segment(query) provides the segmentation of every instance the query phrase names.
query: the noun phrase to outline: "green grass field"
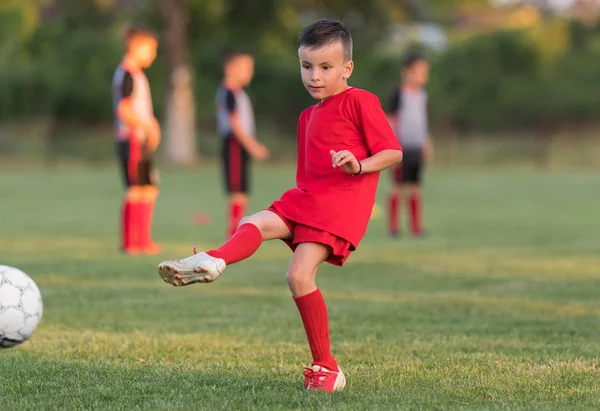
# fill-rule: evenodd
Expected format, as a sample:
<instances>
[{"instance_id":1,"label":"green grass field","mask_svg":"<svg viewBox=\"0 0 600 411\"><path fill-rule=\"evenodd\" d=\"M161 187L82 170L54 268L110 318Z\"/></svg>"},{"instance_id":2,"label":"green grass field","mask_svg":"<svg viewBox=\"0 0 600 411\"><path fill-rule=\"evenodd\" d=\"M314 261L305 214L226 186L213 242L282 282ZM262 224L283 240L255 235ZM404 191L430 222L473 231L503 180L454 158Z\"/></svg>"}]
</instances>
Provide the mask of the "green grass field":
<instances>
[{"instance_id":1,"label":"green grass field","mask_svg":"<svg viewBox=\"0 0 600 411\"><path fill-rule=\"evenodd\" d=\"M224 234L224 198L216 169L162 173L163 190L156 211L155 238L166 247L159 257L126 257L117 252L117 214L122 190L115 170L60 169L52 171L0 170L0 263L16 266L30 274L42 289L45 305L44 318L33 339L17 348L0 351L0 410L81 409L287 409L291 408L406 409L600 409L600 217L600 178L594 173L474 172L435 172L428 175L426 213L428 238L391 240L384 236L384 219L374 219L362 244L343 269L323 265L318 281L329 305L333 351L348 377L347 391L333 394L307 393L301 389L301 369L311 361L299 316L287 290L284 273L290 252L281 242L268 243L250 260L231 267L217 283L178 288L165 285L155 271L161 259L186 256L194 243L199 249L218 245ZM263 168L256 172L252 210L263 208L293 182L293 169ZM205 210L215 217L209 226L199 227L189 224L193 211ZM388 176L383 177L378 204L384 206Z\"/></svg>"}]
</instances>

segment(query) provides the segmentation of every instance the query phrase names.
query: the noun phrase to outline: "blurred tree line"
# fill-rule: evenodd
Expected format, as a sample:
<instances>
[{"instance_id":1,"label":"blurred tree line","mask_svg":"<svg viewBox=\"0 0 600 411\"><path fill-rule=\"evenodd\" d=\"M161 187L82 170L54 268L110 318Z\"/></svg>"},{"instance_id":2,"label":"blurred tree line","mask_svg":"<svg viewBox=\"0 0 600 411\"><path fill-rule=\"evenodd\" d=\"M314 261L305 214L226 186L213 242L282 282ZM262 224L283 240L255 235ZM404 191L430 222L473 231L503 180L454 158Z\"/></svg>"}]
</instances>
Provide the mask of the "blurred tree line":
<instances>
[{"instance_id":1,"label":"blurred tree line","mask_svg":"<svg viewBox=\"0 0 600 411\"><path fill-rule=\"evenodd\" d=\"M390 34L399 22L434 20L451 33L456 21L446 18L455 6L488 3L483 0L416 1L412 0L222 0L0 0L0 120L28 119L43 116L63 121L106 122L112 120L111 87L112 74L122 57L121 33L126 24L137 21L155 29L162 35L159 61L148 71L158 116L172 120L174 126L167 130L181 141L168 151L170 157L181 163L193 161L193 141L185 142L185 134L193 134L194 128L214 131L214 93L221 76L221 55L227 47L243 48L253 53L257 60L255 80L249 90L260 122L286 135L293 136L298 114L312 101L301 85L295 47L297 35L303 26L319 17L332 16L346 20L354 34L356 70L351 84L374 91L385 104L392 89L398 85L402 49L390 43ZM575 122L594 123L600 103L600 31L597 24L584 25L550 16L544 16L534 26L501 28L462 36L441 52L431 53L433 65L432 80L429 88L433 122L437 129L465 133L475 131L498 132L529 130L543 135L554 127Z\"/></svg>"}]
</instances>

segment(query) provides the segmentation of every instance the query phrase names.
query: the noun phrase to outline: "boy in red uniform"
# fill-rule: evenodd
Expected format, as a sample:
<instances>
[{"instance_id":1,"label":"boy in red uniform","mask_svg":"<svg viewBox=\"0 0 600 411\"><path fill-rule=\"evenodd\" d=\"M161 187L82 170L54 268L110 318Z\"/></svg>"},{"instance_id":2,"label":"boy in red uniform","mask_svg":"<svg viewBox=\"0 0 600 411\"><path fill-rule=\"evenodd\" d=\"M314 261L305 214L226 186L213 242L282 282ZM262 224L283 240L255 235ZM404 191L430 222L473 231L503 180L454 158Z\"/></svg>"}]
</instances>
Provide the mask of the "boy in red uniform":
<instances>
[{"instance_id":1,"label":"boy in red uniform","mask_svg":"<svg viewBox=\"0 0 600 411\"><path fill-rule=\"evenodd\" d=\"M202 282L212 282L222 274L226 266L250 257L265 240L278 239L285 241L294 252L287 270L286 278L304 325L313 359L312 366L304 372L306 389L331 391L344 389L345 377L331 353L327 309L322 295L315 282L318 265L325 261L340 267L359 243L365 233L374 203L380 171L402 161L402 151L376 96L366 91L347 86L347 81L353 71L351 35L345 26L337 20L320 20L305 28L299 38L298 47L303 82L310 95L320 102L301 113L298 126L298 157L296 187L286 192L267 209L243 219L234 235L218 249L198 253L185 259L163 262L157 268L165 282L178 286Z\"/></svg>"},{"instance_id":2,"label":"boy in red uniform","mask_svg":"<svg viewBox=\"0 0 600 411\"><path fill-rule=\"evenodd\" d=\"M117 146L117 150L127 190L122 209L122 250L129 254L156 254L161 249L151 239L151 225L154 206L158 193L158 183L152 157L160 142L160 126L154 115L149 84L143 69L150 67L156 57L158 45L155 34L143 28L133 27L125 31L124 39L126 53L121 63L114 73L112 88Z\"/></svg>"}]
</instances>

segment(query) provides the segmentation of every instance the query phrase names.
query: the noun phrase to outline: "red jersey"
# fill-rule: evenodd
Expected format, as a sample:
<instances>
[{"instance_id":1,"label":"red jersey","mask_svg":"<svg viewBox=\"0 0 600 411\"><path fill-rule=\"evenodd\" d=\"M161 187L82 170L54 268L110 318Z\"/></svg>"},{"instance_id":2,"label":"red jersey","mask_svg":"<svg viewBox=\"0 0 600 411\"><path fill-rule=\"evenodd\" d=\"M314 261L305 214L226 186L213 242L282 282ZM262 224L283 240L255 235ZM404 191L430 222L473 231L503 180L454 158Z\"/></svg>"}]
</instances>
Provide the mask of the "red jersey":
<instances>
[{"instance_id":1,"label":"red jersey","mask_svg":"<svg viewBox=\"0 0 600 411\"><path fill-rule=\"evenodd\" d=\"M352 176L344 172L339 168L333 168L330 150L348 150L360 161L386 149L401 150L400 145L389 123L378 99L374 94L361 89L349 88L307 109L300 116L298 126L298 157L296 181L297 187L285 192L279 201L273 202L273 207L289 220L328 232L348 241L355 249L366 231L374 203L380 172Z\"/></svg>"}]
</instances>

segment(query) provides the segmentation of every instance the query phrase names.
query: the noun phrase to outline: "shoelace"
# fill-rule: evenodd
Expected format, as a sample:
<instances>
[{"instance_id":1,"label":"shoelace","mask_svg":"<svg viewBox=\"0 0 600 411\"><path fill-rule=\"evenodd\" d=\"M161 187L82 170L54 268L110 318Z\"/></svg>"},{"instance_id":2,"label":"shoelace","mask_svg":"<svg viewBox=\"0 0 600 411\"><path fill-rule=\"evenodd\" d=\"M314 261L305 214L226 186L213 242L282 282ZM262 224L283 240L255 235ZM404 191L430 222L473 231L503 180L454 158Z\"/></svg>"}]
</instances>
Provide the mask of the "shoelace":
<instances>
[{"instance_id":1,"label":"shoelace","mask_svg":"<svg viewBox=\"0 0 600 411\"><path fill-rule=\"evenodd\" d=\"M305 368L303 375L309 378L309 387L315 389L320 389L324 388L327 377L327 372L321 371L315 371L310 368Z\"/></svg>"}]
</instances>

